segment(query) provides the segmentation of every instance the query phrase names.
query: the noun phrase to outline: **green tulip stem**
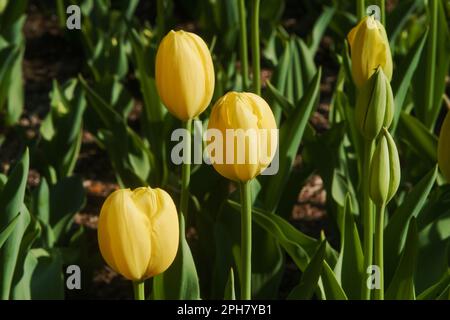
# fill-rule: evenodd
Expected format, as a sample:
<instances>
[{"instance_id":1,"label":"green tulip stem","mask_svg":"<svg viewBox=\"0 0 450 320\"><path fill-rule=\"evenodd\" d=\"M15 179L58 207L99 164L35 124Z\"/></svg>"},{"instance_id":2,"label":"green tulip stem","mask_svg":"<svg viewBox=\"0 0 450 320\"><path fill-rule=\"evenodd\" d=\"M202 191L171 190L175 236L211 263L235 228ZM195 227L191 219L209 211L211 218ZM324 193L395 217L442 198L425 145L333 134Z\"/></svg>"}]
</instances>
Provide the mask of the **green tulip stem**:
<instances>
[{"instance_id":1,"label":"green tulip stem","mask_svg":"<svg viewBox=\"0 0 450 320\"><path fill-rule=\"evenodd\" d=\"M145 288L144 286L145 282L143 281L133 281L133 285L134 295L135 300L145 300Z\"/></svg>"},{"instance_id":2,"label":"green tulip stem","mask_svg":"<svg viewBox=\"0 0 450 320\"><path fill-rule=\"evenodd\" d=\"M385 0L379 0L378 2L379 8L380 6L381 16L381 22L385 27L386 25L386 7Z\"/></svg>"},{"instance_id":3,"label":"green tulip stem","mask_svg":"<svg viewBox=\"0 0 450 320\"><path fill-rule=\"evenodd\" d=\"M381 206L377 206L376 218L375 235L375 263L379 268L380 274L379 272L380 289L375 290L375 300L384 300L384 273L383 250L384 224L385 206L384 204Z\"/></svg>"},{"instance_id":4,"label":"green tulip stem","mask_svg":"<svg viewBox=\"0 0 450 320\"><path fill-rule=\"evenodd\" d=\"M242 83L242 87L243 91L248 91L248 54L247 35L246 12L245 4L245 0L239 0L239 13L240 35L240 53L241 65Z\"/></svg>"},{"instance_id":5,"label":"green tulip stem","mask_svg":"<svg viewBox=\"0 0 450 320\"><path fill-rule=\"evenodd\" d=\"M185 122L185 128L188 134L187 134L183 151L182 179L181 184L180 209L180 215L183 215L185 223L187 223L188 214L189 192L190 177L191 155L191 137L192 119L190 119ZM184 225L182 225L182 219L180 219L180 231L182 232L184 229Z\"/></svg>"},{"instance_id":6,"label":"green tulip stem","mask_svg":"<svg viewBox=\"0 0 450 320\"><path fill-rule=\"evenodd\" d=\"M252 239L252 210L251 187L251 180L249 181L240 183L241 207L241 278L241 300L251 300L251 261Z\"/></svg>"},{"instance_id":7,"label":"green tulip stem","mask_svg":"<svg viewBox=\"0 0 450 320\"><path fill-rule=\"evenodd\" d=\"M157 0L157 15L156 19L158 34L158 38L161 40L165 33L165 16L164 9L165 11L164 4L164 0Z\"/></svg>"},{"instance_id":8,"label":"green tulip stem","mask_svg":"<svg viewBox=\"0 0 450 320\"><path fill-rule=\"evenodd\" d=\"M385 27L386 25L386 0L378 0L374 3L380 8L380 21Z\"/></svg>"},{"instance_id":9,"label":"green tulip stem","mask_svg":"<svg viewBox=\"0 0 450 320\"><path fill-rule=\"evenodd\" d=\"M260 4L260 0L252 0L252 10L251 31L252 53L253 77L253 92L258 95L261 95L261 83L260 60L260 48L259 25L259 18Z\"/></svg>"},{"instance_id":10,"label":"green tulip stem","mask_svg":"<svg viewBox=\"0 0 450 320\"><path fill-rule=\"evenodd\" d=\"M358 21L362 20L366 14L365 11L365 0L357 0L357 13Z\"/></svg>"},{"instance_id":11,"label":"green tulip stem","mask_svg":"<svg viewBox=\"0 0 450 320\"><path fill-rule=\"evenodd\" d=\"M432 130L440 109L440 103L436 113L433 106L435 99L434 95L436 83L437 57L438 41L439 27L439 1L428 1L428 13L429 29L427 42L425 82L426 86L423 90L425 99L425 107L419 115L423 119L426 126Z\"/></svg>"},{"instance_id":12,"label":"green tulip stem","mask_svg":"<svg viewBox=\"0 0 450 320\"><path fill-rule=\"evenodd\" d=\"M373 204L369 196L369 183L370 167L371 159L373 155L374 151L374 141L367 141L367 140L363 143L365 144L364 149L363 176L363 191L363 214L364 236L364 273L365 275L368 269L372 265L373 249ZM366 281L366 277L362 277L362 298L365 300L370 300L370 290L367 285Z\"/></svg>"}]
</instances>

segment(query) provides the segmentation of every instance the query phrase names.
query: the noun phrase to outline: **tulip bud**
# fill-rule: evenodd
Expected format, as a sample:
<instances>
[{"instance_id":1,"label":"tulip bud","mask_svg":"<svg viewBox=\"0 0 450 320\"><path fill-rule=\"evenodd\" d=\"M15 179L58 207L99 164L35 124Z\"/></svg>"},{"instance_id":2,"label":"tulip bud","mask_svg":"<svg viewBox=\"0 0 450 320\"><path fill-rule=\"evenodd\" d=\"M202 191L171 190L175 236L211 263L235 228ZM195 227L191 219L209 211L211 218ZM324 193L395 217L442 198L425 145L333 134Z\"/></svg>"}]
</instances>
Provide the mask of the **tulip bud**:
<instances>
[{"instance_id":1,"label":"tulip bud","mask_svg":"<svg viewBox=\"0 0 450 320\"><path fill-rule=\"evenodd\" d=\"M156 65L155 69L157 90L161 99L169 111L177 118L184 121L196 117L206 109L212 98L215 83L213 62L208 48L204 41L197 35L189 32L171 30L161 42L156 55Z\"/></svg>"},{"instance_id":2,"label":"tulip bud","mask_svg":"<svg viewBox=\"0 0 450 320\"><path fill-rule=\"evenodd\" d=\"M101 254L110 267L130 280L139 281L154 276L163 272L170 266L174 259L178 249L179 238L178 219L175 205L168 193L161 189L143 188L133 190L127 189L117 190L107 198L101 210L98 225L98 238Z\"/></svg>"},{"instance_id":3,"label":"tulip bud","mask_svg":"<svg viewBox=\"0 0 450 320\"><path fill-rule=\"evenodd\" d=\"M440 169L447 182L450 183L450 110L447 114L440 131L438 146L438 161Z\"/></svg>"},{"instance_id":4,"label":"tulip bud","mask_svg":"<svg viewBox=\"0 0 450 320\"><path fill-rule=\"evenodd\" d=\"M397 149L394 141L388 131L384 128L381 136L371 161L369 181L369 194L372 200L376 205L381 206L387 204L393 197L397 191L400 183L401 174L400 163Z\"/></svg>"},{"instance_id":5,"label":"tulip bud","mask_svg":"<svg viewBox=\"0 0 450 320\"><path fill-rule=\"evenodd\" d=\"M212 110L209 122L208 131L215 129L219 133L222 140L219 146L215 148L213 153L210 147L214 144L209 141L207 149L211 158L214 168L223 176L231 180L238 181L247 181L252 179L263 171L271 162L276 152L278 141L278 132L274 116L271 109L264 99L252 93L245 93L229 92L217 101ZM217 144L217 140L213 143Z\"/></svg>"},{"instance_id":6,"label":"tulip bud","mask_svg":"<svg viewBox=\"0 0 450 320\"><path fill-rule=\"evenodd\" d=\"M394 99L392 89L389 82L381 68L377 68L377 70L361 89L358 94L355 112L355 116L359 130L367 140L372 140L376 138L383 127L389 127L392 122L394 114Z\"/></svg>"},{"instance_id":7,"label":"tulip bud","mask_svg":"<svg viewBox=\"0 0 450 320\"><path fill-rule=\"evenodd\" d=\"M357 87L362 87L380 65L389 81L392 79L393 65L389 42L383 25L372 16L366 16L357 26L352 29L348 35L348 40L351 48L352 74L354 81Z\"/></svg>"}]
</instances>

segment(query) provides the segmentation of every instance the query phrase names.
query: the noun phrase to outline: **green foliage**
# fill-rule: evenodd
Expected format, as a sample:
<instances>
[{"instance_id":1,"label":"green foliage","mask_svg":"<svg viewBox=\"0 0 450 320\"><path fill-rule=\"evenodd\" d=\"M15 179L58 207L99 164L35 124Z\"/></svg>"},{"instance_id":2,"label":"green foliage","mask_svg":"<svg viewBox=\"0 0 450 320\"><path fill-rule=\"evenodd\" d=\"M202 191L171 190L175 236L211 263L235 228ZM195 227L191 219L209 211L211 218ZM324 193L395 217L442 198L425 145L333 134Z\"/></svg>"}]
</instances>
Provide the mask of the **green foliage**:
<instances>
[{"instance_id":1,"label":"green foliage","mask_svg":"<svg viewBox=\"0 0 450 320\"><path fill-rule=\"evenodd\" d=\"M24 84L22 76L22 64L25 48L25 41L22 30L25 20L25 11L28 1L26 0L18 0L16 1L6 1L0 13L0 61L2 61L0 68L0 125L10 126L15 124L20 118L24 104Z\"/></svg>"}]
</instances>

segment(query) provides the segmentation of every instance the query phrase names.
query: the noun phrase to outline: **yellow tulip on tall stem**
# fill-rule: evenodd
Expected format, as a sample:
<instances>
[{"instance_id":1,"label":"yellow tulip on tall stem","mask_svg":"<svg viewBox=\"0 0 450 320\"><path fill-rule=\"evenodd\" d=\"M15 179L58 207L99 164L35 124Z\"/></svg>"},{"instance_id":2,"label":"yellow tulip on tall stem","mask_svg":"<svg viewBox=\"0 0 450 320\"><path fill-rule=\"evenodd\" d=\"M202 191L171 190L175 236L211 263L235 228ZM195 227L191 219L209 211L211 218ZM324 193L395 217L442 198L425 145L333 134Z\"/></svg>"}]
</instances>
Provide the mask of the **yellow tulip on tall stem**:
<instances>
[{"instance_id":1,"label":"yellow tulip on tall stem","mask_svg":"<svg viewBox=\"0 0 450 320\"><path fill-rule=\"evenodd\" d=\"M186 220L188 212L191 152L191 133L192 119L201 114L208 106L212 98L215 83L213 62L208 48L204 41L194 33L172 30L162 40L157 52L155 73L157 89L161 99L169 112L182 121L187 132L184 143L183 158L180 206L180 212ZM180 229L184 231L184 222L180 218Z\"/></svg>"},{"instance_id":2,"label":"yellow tulip on tall stem","mask_svg":"<svg viewBox=\"0 0 450 320\"><path fill-rule=\"evenodd\" d=\"M185 221L187 221L188 213L191 155L191 134L192 120L203 112L208 106L211 101L214 89L215 77L212 58L206 43L197 35L189 32L172 30L161 40L156 56L155 74L157 90L162 101L170 113L183 122L186 133L184 137L182 174L181 175L179 227L180 239L180 247L185 238ZM183 274L177 269L170 269L168 276L181 278ZM175 261L182 264L183 252L178 253ZM177 298L185 298L178 294Z\"/></svg>"},{"instance_id":3,"label":"yellow tulip on tall stem","mask_svg":"<svg viewBox=\"0 0 450 320\"><path fill-rule=\"evenodd\" d=\"M239 183L241 193L241 264L240 269L241 299L246 300L251 299L251 259L252 237L252 208L251 181L264 170L271 162L275 154L277 143L277 136L272 135L277 128L274 116L270 107L260 96L252 93L245 93L229 92L217 101L212 110L207 130L216 129L225 139L229 139L230 129L232 134L232 140L225 140L217 149L209 150L212 163L217 172L229 179ZM209 149L213 142L208 142Z\"/></svg>"}]
</instances>

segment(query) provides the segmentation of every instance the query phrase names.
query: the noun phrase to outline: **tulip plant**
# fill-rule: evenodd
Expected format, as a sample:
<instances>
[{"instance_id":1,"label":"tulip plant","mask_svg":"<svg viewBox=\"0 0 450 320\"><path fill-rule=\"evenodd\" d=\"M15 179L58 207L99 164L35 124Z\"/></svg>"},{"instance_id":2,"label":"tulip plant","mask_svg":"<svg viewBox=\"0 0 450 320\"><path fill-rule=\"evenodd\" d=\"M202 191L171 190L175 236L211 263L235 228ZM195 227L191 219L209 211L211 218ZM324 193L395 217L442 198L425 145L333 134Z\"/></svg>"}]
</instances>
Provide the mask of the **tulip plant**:
<instances>
[{"instance_id":1,"label":"tulip plant","mask_svg":"<svg viewBox=\"0 0 450 320\"><path fill-rule=\"evenodd\" d=\"M5 126L10 126L14 124L19 120L24 104L24 85L22 75L22 61L25 49L25 41L22 33L22 29L25 22L25 11L28 0L22 0L16 1L6 0L1 2L0 9L0 58L3 62L0 71L0 110L2 117L0 121L0 125Z\"/></svg>"},{"instance_id":2,"label":"tulip plant","mask_svg":"<svg viewBox=\"0 0 450 320\"><path fill-rule=\"evenodd\" d=\"M0 111L0 299L53 299L98 297L98 274L107 273L116 280L99 285L120 291L120 297L157 300L168 299L196 300L200 299L381 300L419 300L450 299L450 111L449 86L450 48L450 6L446 0L408 0L391 3L367 0L347 1L238 0L222 1L57 0L56 7L61 39L79 49L81 67L73 75L57 77L48 86L48 107L35 112L25 89L22 66L27 40L22 32L28 1L0 1ZM298 211L315 180L320 189L320 224L298 219ZM80 6L81 30L65 29L68 5ZM81 290L70 290L67 266L81 267ZM107 174L111 188L95 197L89 187L95 178L101 180ZM92 149L95 163L105 167L93 178L84 171ZM32 136L23 127L26 119L40 118ZM84 225L82 217L89 210L94 211L93 223Z\"/></svg>"}]
</instances>

